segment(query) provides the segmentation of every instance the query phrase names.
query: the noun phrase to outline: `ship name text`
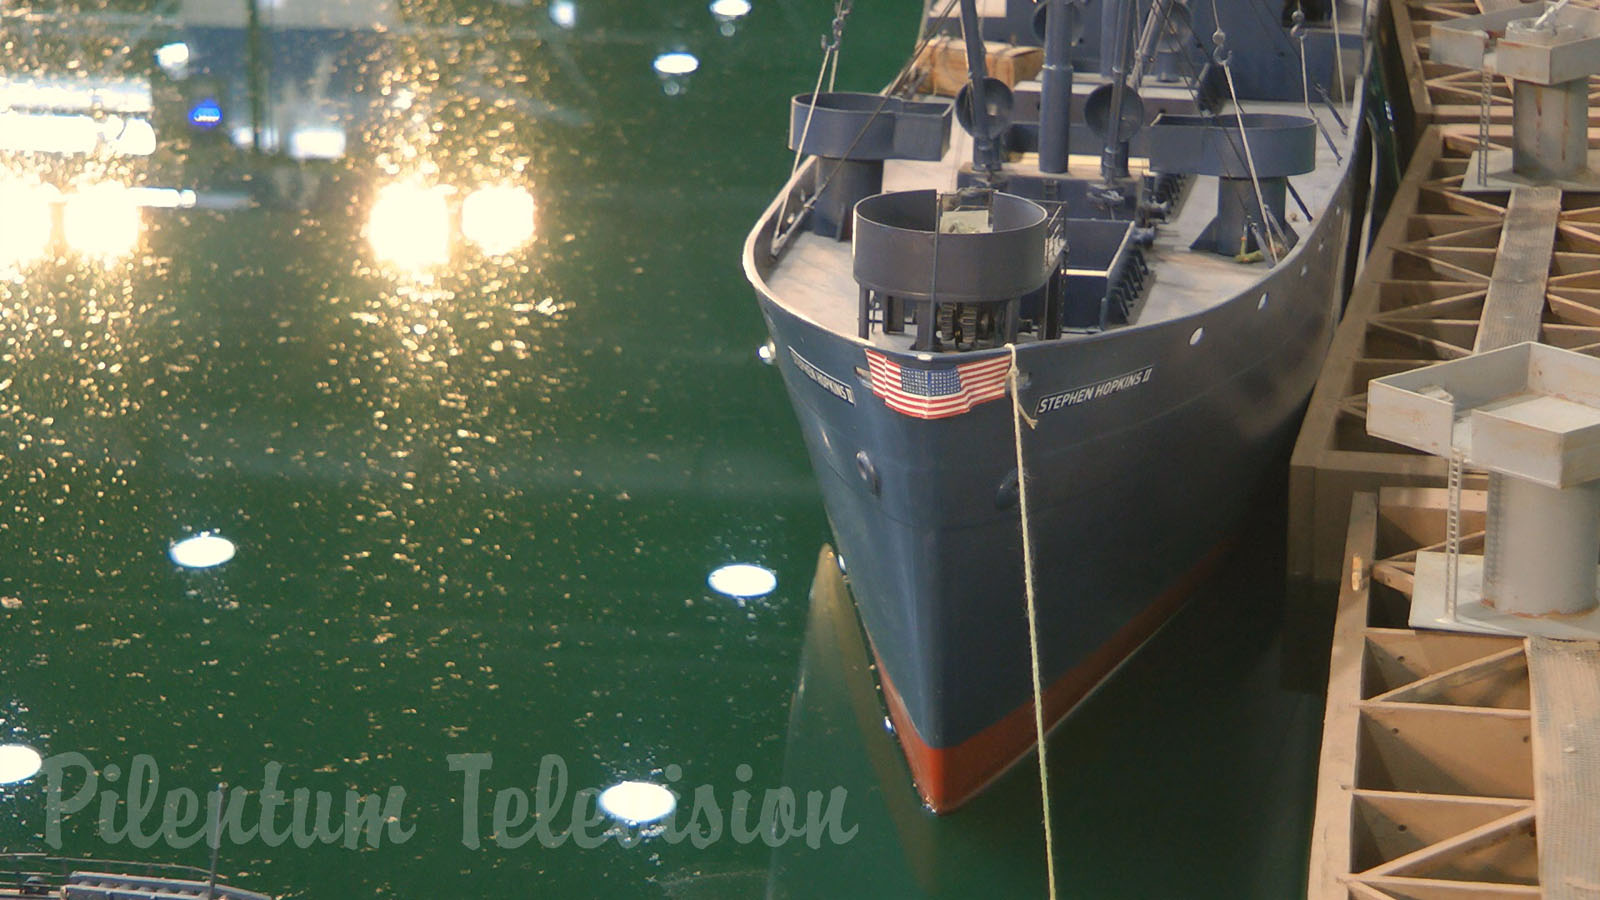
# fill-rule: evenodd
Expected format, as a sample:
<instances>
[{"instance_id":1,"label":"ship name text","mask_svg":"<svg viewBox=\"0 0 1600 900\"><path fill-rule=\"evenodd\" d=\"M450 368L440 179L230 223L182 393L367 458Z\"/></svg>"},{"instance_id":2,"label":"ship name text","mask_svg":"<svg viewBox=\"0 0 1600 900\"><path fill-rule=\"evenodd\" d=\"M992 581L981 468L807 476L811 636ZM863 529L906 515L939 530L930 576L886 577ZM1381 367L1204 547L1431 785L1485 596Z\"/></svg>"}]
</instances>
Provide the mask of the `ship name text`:
<instances>
[{"instance_id":1,"label":"ship name text","mask_svg":"<svg viewBox=\"0 0 1600 900\"><path fill-rule=\"evenodd\" d=\"M855 404L853 388L841 380L822 370L799 354L793 347L788 347L795 366L803 374L834 396L852 405Z\"/></svg>"},{"instance_id":2,"label":"ship name text","mask_svg":"<svg viewBox=\"0 0 1600 900\"><path fill-rule=\"evenodd\" d=\"M1152 377L1154 366L1146 366L1140 369L1094 383L1051 394L1041 398L1036 408L1035 416L1074 406L1137 387L1148 382Z\"/></svg>"}]
</instances>

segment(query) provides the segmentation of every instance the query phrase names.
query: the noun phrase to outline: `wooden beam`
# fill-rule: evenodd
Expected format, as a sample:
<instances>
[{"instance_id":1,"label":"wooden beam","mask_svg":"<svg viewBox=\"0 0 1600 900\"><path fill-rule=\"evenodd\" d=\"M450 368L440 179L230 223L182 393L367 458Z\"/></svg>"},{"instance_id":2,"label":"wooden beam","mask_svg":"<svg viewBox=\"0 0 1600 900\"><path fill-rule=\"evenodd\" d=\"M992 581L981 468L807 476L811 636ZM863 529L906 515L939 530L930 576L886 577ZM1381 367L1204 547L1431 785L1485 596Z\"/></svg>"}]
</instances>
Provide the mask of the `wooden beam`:
<instances>
[{"instance_id":1,"label":"wooden beam","mask_svg":"<svg viewBox=\"0 0 1600 900\"><path fill-rule=\"evenodd\" d=\"M1544 895L1538 885L1496 884L1429 878L1417 878L1401 876L1379 876L1362 880L1362 883L1383 891L1383 896L1397 900L1537 900Z\"/></svg>"},{"instance_id":2,"label":"wooden beam","mask_svg":"<svg viewBox=\"0 0 1600 900\"><path fill-rule=\"evenodd\" d=\"M1533 750L1540 847L1539 878L1548 900L1593 900L1600 895L1600 643L1529 638L1527 645L1534 716Z\"/></svg>"},{"instance_id":3,"label":"wooden beam","mask_svg":"<svg viewBox=\"0 0 1600 900\"><path fill-rule=\"evenodd\" d=\"M1438 866L1463 855L1502 844L1519 836L1532 837L1535 815L1533 808L1524 808L1470 829L1455 836L1421 848L1372 868L1361 875L1416 875L1426 877Z\"/></svg>"},{"instance_id":4,"label":"wooden beam","mask_svg":"<svg viewBox=\"0 0 1600 900\"><path fill-rule=\"evenodd\" d=\"M1353 859L1351 838L1353 791L1355 784L1365 630L1370 589L1370 578L1341 578L1330 663L1308 881L1308 900L1348 900L1349 893L1342 880L1350 871ZM1377 505L1374 493L1357 493L1352 500L1345 550L1345 572L1362 572L1370 565L1376 544Z\"/></svg>"},{"instance_id":5,"label":"wooden beam","mask_svg":"<svg viewBox=\"0 0 1600 900\"><path fill-rule=\"evenodd\" d=\"M1512 646L1485 657L1446 669L1374 697L1378 701L1422 703L1448 703L1457 705L1490 706L1502 708L1528 708L1527 662L1522 646Z\"/></svg>"},{"instance_id":6,"label":"wooden beam","mask_svg":"<svg viewBox=\"0 0 1600 900\"><path fill-rule=\"evenodd\" d=\"M1473 352L1483 352L1538 339L1561 205L1562 192L1558 187L1517 187L1512 190L1491 279Z\"/></svg>"},{"instance_id":7,"label":"wooden beam","mask_svg":"<svg viewBox=\"0 0 1600 900\"><path fill-rule=\"evenodd\" d=\"M1422 704L1368 702L1362 703L1357 781L1361 786L1389 790L1532 799L1531 723L1528 711Z\"/></svg>"},{"instance_id":8,"label":"wooden beam","mask_svg":"<svg viewBox=\"0 0 1600 900\"><path fill-rule=\"evenodd\" d=\"M1370 870L1381 864L1460 835L1470 830L1512 814L1533 809L1533 801L1496 798L1482 798L1357 789L1355 793L1355 830L1353 836L1356 869Z\"/></svg>"}]
</instances>

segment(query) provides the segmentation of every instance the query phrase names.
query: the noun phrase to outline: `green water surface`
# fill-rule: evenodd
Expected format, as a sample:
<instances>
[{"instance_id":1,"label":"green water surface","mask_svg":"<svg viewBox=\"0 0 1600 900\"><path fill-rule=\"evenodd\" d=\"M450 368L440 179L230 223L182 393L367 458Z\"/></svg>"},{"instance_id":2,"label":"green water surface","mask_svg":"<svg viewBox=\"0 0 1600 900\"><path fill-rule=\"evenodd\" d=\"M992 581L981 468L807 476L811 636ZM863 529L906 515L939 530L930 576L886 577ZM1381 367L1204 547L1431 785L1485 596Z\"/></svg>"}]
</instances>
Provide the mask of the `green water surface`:
<instances>
[{"instance_id":1,"label":"green water surface","mask_svg":"<svg viewBox=\"0 0 1600 900\"><path fill-rule=\"evenodd\" d=\"M0 279L0 734L49 755L81 753L115 815L102 823L99 794L62 819L51 847L49 777L0 788L0 846L77 855L206 864L205 846L176 847L158 832L162 802L224 782L242 788L244 818L257 822L269 769L291 800L273 821L292 832L293 790L332 799L339 828L347 794L405 792L376 838L339 830L332 841L224 840L221 871L236 882L280 897L1042 897L1045 879L1035 774L1025 765L962 814L939 821L916 806L891 740L859 704L872 676L816 631L836 610L808 611L807 586L828 527L779 378L755 353L766 334L738 262L744 233L788 173L786 97L812 87L831 3L762 0L726 35L700 0L577 0L569 30L538 0L530 5L401 3L368 40L343 102L354 122L345 159L307 164L247 151L183 122L195 88L156 70L154 48L182 38L186 4L95 6L13 3L3 7L3 75L129 74L155 79L161 147L149 161L11 154L0 159L8 178L61 187L106 180L253 197L251 209L145 210L138 247L110 261L85 258L64 243ZM1278 686L1276 573L1244 559L1278 553L1270 516L1247 553L1053 740L1061 895L1093 898L1292 897L1300 886L1320 700ZM537 200L537 236L508 259L490 259L457 239L449 264L419 273L381 262L365 236L375 191L393 180L452 186L516 183ZM850 17L838 87L870 90L895 72L914 36L916 4L862 2ZM577 791L630 780L671 787L683 827L699 806L699 840L594 816L599 847L569 834ZM789 789L803 823L808 790L840 798L836 831L755 835L772 790ZM502 847L492 831L497 796L512 818L543 767L566 776L563 794L546 782L544 831L511 827L526 843ZM728 562L758 563L777 573L774 593L740 602L709 590L707 573ZM234 541L238 555L215 569L183 570L167 554L173 541L210 530ZM128 836L128 772L144 756L159 768L155 806ZM266 115L306 98L289 66L267 63L258 74ZM672 49L693 52L699 70L665 83L651 60ZM316 47L263 6L261 42ZM87 772L59 757L61 802L74 798ZM238 54L213 64L242 78L250 62ZM489 767L470 793L461 766Z\"/></svg>"}]
</instances>

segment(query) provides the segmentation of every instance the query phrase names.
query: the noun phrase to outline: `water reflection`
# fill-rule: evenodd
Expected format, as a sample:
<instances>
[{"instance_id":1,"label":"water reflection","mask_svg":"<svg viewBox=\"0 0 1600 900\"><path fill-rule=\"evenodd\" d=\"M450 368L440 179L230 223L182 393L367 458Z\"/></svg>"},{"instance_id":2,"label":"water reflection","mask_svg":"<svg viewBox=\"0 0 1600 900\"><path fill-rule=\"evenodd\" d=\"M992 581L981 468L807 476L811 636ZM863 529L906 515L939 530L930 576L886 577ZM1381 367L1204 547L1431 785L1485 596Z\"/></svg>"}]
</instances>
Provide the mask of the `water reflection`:
<instances>
[{"instance_id":1,"label":"water reflection","mask_svg":"<svg viewBox=\"0 0 1600 900\"><path fill-rule=\"evenodd\" d=\"M697 71L700 65L699 59L692 53L680 49L661 53L654 59L652 66L661 84L663 92L670 96L676 96L687 90L690 76Z\"/></svg>"},{"instance_id":2,"label":"water reflection","mask_svg":"<svg viewBox=\"0 0 1600 900\"><path fill-rule=\"evenodd\" d=\"M234 543L221 535L209 532L205 532L176 541L169 548L169 556L175 564L185 568L198 569L215 567L229 561L235 556L236 550Z\"/></svg>"},{"instance_id":3,"label":"water reflection","mask_svg":"<svg viewBox=\"0 0 1600 900\"><path fill-rule=\"evenodd\" d=\"M186 42L177 41L159 46L155 52L155 58L159 67L171 77L180 78L187 74L187 68L191 58L191 51Z\"/></svg>"},{"instance_id":4,"label":"water reflection","mask_svg":"<svg viewBox=\"0 0 1600 900\"><path fill-rule=\"evenodd\" d=\"M732 37L737 31L739 21L751 12L751 5L749 0L712 0L709 7L710 12L717 23L721 34L726 37Z\"/></svg>"},{"instance_id":5,"label":"water reflection","mask_svg":"<svg viewBox=\"0 0 1600 900\"><path fill-rule=\"evenodd\" d=\"M402 270L421 271L444 264L450 257L451 231L447 198L450 188L397 182L381 188L376 195L368 221L368 238L379 260Z\"/></svg>"},{"instance_id":6,"label":"water reflection","mask_svg":"<svg viewBox=\"0 0 1600 900\"><path fill-rule=\"evenodd\" d=\"M1289 691L1278 683L1277 604L1272 567L1251 556L1226 567L1227 575L1201 589L1177 617L1056 728L1049 749L1058 876L1065 897L1290 897L1302 888L1321 698ZM924 809L886 719L872 655L833 553L825 549L818 562L786 741L784 783L800 793L843 789L848 797L847 823L860 827L856 840L810 848L787 845L774 851L766 894L768 898L1044 896L1045 878L1038 775L1033 759L1024 761L954 814L938 817ZM1252 527L1262 540L1282 526L1263 516Z\"/></svg>"},{"instance_id":7,"label":"water reflection","mask_svg":"<svg viewBox=\"0 0 1600 900\"><path fill-rule=\"evenodd\" d=\"M25 184L13 182L0 184L0 208L5 211L0 217L0 275L42 259L49 246L53 222L52 206L59 192L53 186L40 184Z\"/></svg>"},{"instance_id":8,"label":"water reflection","mask_svg":"<svg viewBox=\"0 0 1600 900\"><path fill-rule=\"evenodd\" d=\"M475 244L485 253L492 256L502 256L521 248L533 239L535 228L535 206L532 194L509 184L481 188L468 195L461 205L462 235Z\"/></svg>"},{"instance_id":9,"label":"water reflection","mask_svg":"<svg viewBox=\"0 0 1600 900\"><path fill-rule=\"evenodd\" d=\"M712 571L707 580L709 586L718 593L741 600L759 598L771 593L777 586L777 577L770 569L754 564L736 563L722 566Z\"/></svg>"},{"instance_id":10,"label":"water reflection","mask_svg":"<svg viewBox=\"0 0 1600 900\"><path fill-rule=\"evenodd\" d=\"M135 251L143 229L142 213L133 196L125 185L102 183L81 187L66 197L62 214L63 236L69 248L82 255L108 264Z\"/></svg>"},{"instance_id":11,"label":"water reflection","mask_svg":"<svg viewBox=\"0 0 1600 900\"><path fill-rule=\"evenodd\" d=\"M39 752L32 747L20 744L0 744L0 785L17 783L34 777L43 768L43 759Z\"/></svg>"},{"instance_id":12,"label":"water reflection","mask_svg":"<svg viewBox=\"0 0 1600 900\"><path fill-rule=\"evenodd\" d=\"M26 603L0 616L18 648L0 661L0 676L35 709L39 747L126 765L128 752L149 750L176 785L251 784L269 759L311 789L405 785L419 840L398 849L228 847L222 863L287 896L406 896L474 889L513 894L535 878L553 896L747 895L766 867L764 850L728 841L705 849L646 843L634 851L469 853L459 845L458 781L442 763L448 753L494 750L509 781L547 752L567 757L575 784L604 786L682 767L698 783L744 771L774 783L798 619L793 597L773 595L754 617L730 602L706 602L705 575L715 561L755 558L786 574L823 528L809 475L780 410L782 386L750 356L763 331L728 259L771 180L759 153L690 147L699 128L744 135L780 129L730 112L747 100L713 93L664 104L651 63L656 51L707 25L703 0L677 8L584 2L577 33L545 23L543 6L404 4L396 21L318 30L270 17L252 46L236 4L211 4L235 19L131 26L122 12L25 21L6 3L0 28L32 30L5 66L65 75L68 65L153 84L158 151L148 157L14 155L4 161L21 185L52 185L50 245L0 280L0 499L0 593ZM380 263L365 227L381 189L391 183L444 186L449 260L417 275ZM62 197L94 184L130 186L142 227L132 251L108 266L67 245ZM164 550L195 527L219 527L240 556L210 574L184 571ZM0 840L36 844L40 801L0 807ZM745 87L798 70L781 49L748 69ZM69 827L69 852L115 854L86 827ZM220 119L208 130L188 115L209 97ZM188 47L185 64L162 66L158 48ZM158 845L138 856L205 863ZM90 49L65 45L92 30Z\"/></svg>"},{"instance_id":13,"label":"water reflection","mask_svg":"<svg viewBox=\"0 0 1600 900\"><path fill-rule=\"evenodd\" d=\"M645 824L658 821L672 815L677 806L677 799L671 790L662 785L640 781L624 781L602 790L598 797L598 804L603 811L615 818L631 825Z\"/></svg>"},{"instance_id":14,"label":"water reflection","mask_svg":"<svg viewBox=\"0 0 1600 900\"><path fill-rule=\"evenodd\" d=\"M573 29L577 24L577 6L574 0L554 0L549 7L549 16L552 22L564 29Z\"/></svg>"}]
</instances>

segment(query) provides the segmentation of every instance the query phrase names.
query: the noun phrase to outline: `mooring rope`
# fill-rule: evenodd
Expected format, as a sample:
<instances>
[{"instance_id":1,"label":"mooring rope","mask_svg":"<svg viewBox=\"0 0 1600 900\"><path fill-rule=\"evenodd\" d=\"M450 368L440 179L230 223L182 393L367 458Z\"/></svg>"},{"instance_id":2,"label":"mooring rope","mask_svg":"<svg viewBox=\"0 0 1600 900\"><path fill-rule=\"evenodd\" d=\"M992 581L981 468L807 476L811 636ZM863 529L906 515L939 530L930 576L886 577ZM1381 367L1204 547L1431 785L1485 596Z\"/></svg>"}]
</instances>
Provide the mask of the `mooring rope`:
<instances>
[{"instance_id":1,"label":"mooring rope","mask_svg":"<svg viewBox=\"0 0 1600 900\"><path fill-rule=\"evenodd\" d=\"M1016 345L1007 343L1011 363L1007 376L1012 401L1019 509L1021 527L1027 620L1028 624L1033 703L1047 867L1048 896L1053 900L1057 897L1052 822L1046 753L1046 738L1034 577L1033 555L1028 504L1027 480L1023 454L1023 424L1033 429L1038 423L1023 411L1019 388L1020 380Z\"/></svg>"}]
</instances>

